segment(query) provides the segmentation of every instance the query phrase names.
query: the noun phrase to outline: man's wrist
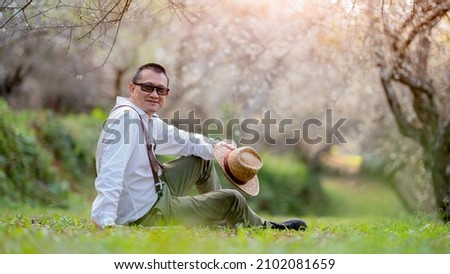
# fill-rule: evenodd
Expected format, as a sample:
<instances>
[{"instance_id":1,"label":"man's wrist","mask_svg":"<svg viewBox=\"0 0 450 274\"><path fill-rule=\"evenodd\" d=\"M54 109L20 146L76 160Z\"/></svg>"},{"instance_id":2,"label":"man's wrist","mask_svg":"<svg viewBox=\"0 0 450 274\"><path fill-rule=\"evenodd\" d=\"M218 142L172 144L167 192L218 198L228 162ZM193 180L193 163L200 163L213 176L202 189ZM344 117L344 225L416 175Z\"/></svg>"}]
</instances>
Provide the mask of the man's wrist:
<instances>
[{"instance_id":1,"label":"man's wrist","mask_svg":"<svg viewBox=\"0 0 450 274\"><path fill-rule=\"evenodd\" d=\"M103 229L109 228L115 226L116 224L114 219L112 218L105 218L100 221L99 226Z\"/></svg>"},{"instance_id":2,"label":"man's wrist","mask_svg":"<svg viewBox=\"0 0 450 274\"><path fill-rule=\"evenodd\" d=\"M237 145L233 140L229 139L224 139L226 140L222 140L214 144L212 144L213 149L216 146L223 146L227 147L227 148L232 150L237 148Z\"/></svg>"}]
</instances>

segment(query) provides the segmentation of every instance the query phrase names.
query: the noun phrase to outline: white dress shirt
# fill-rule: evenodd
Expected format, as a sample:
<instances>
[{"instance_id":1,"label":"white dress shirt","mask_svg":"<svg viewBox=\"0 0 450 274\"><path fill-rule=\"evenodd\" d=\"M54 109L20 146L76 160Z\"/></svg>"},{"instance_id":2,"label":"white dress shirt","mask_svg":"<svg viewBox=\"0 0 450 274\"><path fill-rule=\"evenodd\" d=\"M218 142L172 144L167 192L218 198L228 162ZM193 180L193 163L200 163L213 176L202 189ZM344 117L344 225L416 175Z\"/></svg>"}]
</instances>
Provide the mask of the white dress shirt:
<instances>
[{"instance_id":1,"label":"white dress shirt","mask_svg":"<svg viewBox=\"0 0 450 274\"><path fill-rule=\"evenodd\" d=\"M149 128L149 117L144 111L132 103L126 97L117 97L115 106L105 122L97 144L96 159L96 166L97 176L95 182L95 187L98 194L93 203L91 215L93 222L102 227L113 225L123 225L135 221L141 217L153 207L157 200L153 176L150 166L143 133L138 114L142 117L151 139L156 143L155 154L183 156L195 155L207 160L214 159L211 145L203 135L185 132L165 123L156 114L151 117L152 124ZM125 107L115 108L120 105Z\"/></svg>"}]
</instances>

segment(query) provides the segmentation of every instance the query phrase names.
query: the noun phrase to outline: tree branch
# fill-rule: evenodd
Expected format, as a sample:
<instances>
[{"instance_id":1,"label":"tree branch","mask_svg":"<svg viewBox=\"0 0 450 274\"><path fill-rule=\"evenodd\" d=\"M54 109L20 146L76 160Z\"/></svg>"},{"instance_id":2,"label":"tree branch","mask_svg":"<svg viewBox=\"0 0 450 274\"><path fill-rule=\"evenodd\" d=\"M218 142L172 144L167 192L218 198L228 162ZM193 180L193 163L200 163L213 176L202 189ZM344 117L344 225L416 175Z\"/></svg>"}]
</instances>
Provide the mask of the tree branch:
<instances>
[{"instance_id":1,"label":"tree branch","mask_svg":"<svg viewBox=\"0 0 450 274\"><path fill-rule=\"evenodd\" d=\"M428 146L432 145L432 140L437 133L439 116L436 105L436 92L428 76L427 65L429 55L430 47L429 35L432 29L450 9L450 2L444 2L437 0L434 7L426 2L421 2L415 3L414 9L398 30L396 31L397 35L393 37L391 45L394 55L393 63L388 66L384 66L382 79L385 92L392 110L396 118L398 126L403 134L418 141L423 145ZM413 106L417 119L411 123L407 122L404 114L401 110L398 100L395 96L391 81L393 80L403 84L408 87L413 97ZM412 62L412 58L408 59L406 54L411 43L417 36L421 36L418 46L417 61ZM383 56L379 54L379 58L385 61ZM402 39L406 31L406 39ZM417 5L423 9L417 8ZM406 30L411 27L410 31Z\"/></svg>"},{"instance_id":2,"label":"tree branch","mask_svg":"<svg viewBox=\"0 0 450 274\"><path fill-rule=\"evenodd\" d=\"M398 60L398 65L402 62L406 53L406 49L412 42L418 34L422 32L427 30L431 30L439 21L450 9L450 2L440 4L435 8L428 12L423 15L420 12L412 13L410 17L415 17L418 22L414 24L414 18L408 18L399 30L397 37L401 37L402 34L406 32L407 25L411 25L412 27L411 31L406 35L406 39L402 40L398 39L393 45L393 50L400 53Z\"/></svg>"},{"instance_id":3,"label":"tree branch","mask_svg":"<svg viewBox=\"0 0 450 274\"><path fill-rule=\"evenodd\" d=\"M380 71L382 85L391 110L393 114L400 131L403 135L415 140L420 141L421 135L423 134L421 130L418 122L417 121L409 122L401 107L400 103L395 93L395 89L392 83L393 73L386 70L386 68L381 68L381 73Z\"/></svg>"},{"instance_id":4,"label":"tree branch","mask_svg":"<svg viewBox=\"0 0 450 274\"><path fill-rule=\"evenodd\" d=\"M423 81L415 77L412 77L410 73L405 70L402 70L397 72L397 78L394 80L397 80L402 83L410 87L416 91L416 92L419 91L425 93L430 100L432 98L430 97L434 94L435 90L430 81L424 80L426 81Z\"/></svg>"},{"instance_id":5,"label":"tree branch","mask_svg":"<svg viewBox=\"0 0 450 274\"><path fill-rule=\"evenodd\" d=\"M105 15L95 23L91 30L87 31L85 34L78 38L78 40L81 40L86 37L91 35L94 30L101 24L105 21L106 21L106 19L114 10L120 3L120 1L117 1L111 9L107 11Z\"/></svg>"},{"instance_id":6,"label":"tree branch","mask_svg":"<svg viewBox=\"0 0 450 274\"><path fill-rule=\"evenodd\" d=\"M24 11L32 2L33 1L30 1L28 2L21 8L15 13L7 20L6 21L1 27L0 25L0 28L4 28L16 15L22 12L25 14Z\"/></svg>"}]
</instances>

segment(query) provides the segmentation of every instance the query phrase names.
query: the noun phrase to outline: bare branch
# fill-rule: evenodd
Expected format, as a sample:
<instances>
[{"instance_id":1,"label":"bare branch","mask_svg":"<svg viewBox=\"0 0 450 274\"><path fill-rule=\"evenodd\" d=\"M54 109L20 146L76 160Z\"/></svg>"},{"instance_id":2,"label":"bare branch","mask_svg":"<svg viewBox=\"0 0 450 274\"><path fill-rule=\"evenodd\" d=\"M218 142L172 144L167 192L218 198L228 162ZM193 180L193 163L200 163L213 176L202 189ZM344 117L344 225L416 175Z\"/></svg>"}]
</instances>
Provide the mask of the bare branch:
<instances>
[{"instance_id":1,"label":"bare branch","mask_svg":"<svg viewBox=\"0 0 450 274\"><path fill-rule=\"evenodd\" d=\"M418 121L409 122L405 114L402 109L399 101L395 93L395 89L392 82L393 77L393 73L382 69L380 73L381 75L381 80L386 97L391 110L392 110L395 119L401 133L406 136L415 140L420 141L421 135L423 134L420 128Z\"/></svg>"},{"instance_id":2,"label":"bare branch","mask_svg":"<svg viewBox=\"0 0 450 274\"><path fill-rule=\"evenodd\" d=\"M33 1L30 1L28 2L21 8L15 13L7 20L6 21L1 27L0 25L0 28L4 28L15 16L22 12L25 14L24 11L32 2Z\"/></svg>"},{"instance_id":3,"label":"bare branch","mask_svg":"<svg viewBox=\"0 0 450 274\"><path fill-rule=\"evenodd\" d=\"M408 34L407 33L406 38L402 41L399 39L393 46L394 51L398 51L400 53L400 57L397 62L400 63L404 58L406 52L406 48L411 44L418 34L431 30L439 21L450 9L450 2L446 2L439 5L434 9L428 12L423 15L419 13L411 13L411 16L405 21L404 25L398 31L398 36L396 37L401 37L402 34L406 32L407 25L412 27ZM414 18L419 22L414 23Z\"/></svg>"},{"instance_id":4,"label":"bare branch","mask_svg":"<svg viewBox=\"0 0 450 274\"><path fill-rule=\"evenodd\" d=\"M410 87L420 91L426 94L430 97L433 95L435 90L430 81L423 81L417 78L411 76L409 73L405 72L407 70L400 70L395 79L404 84Z\"/></svg>"},{"instance_id":5,"label":"bare branch","mask_svg":"<svg viewBox=\"0 0 450 274\"><path fill-rule=\"evenodd\" d=\"M108 11L107 12L104 16L93 25L92 29L85 33L85 34L78 38L78 40L80 40L86 37L91 35L94 30L101 24L105 21L106 21L106 19L111 13L120 3L120 1L117 1L113 7ZM128 4L128 1L127 2Z\"/></svg>"},{"instance_id":6,"label":"bare branch","mask_svg":"<svg viewBox=\"0 0 450 274\"><path fill-rule=\"evenodd\" d=\"M9 7L9 5L11 5L12 4L14 0L11 0L10 2L6 4L5 3L1 4L4 6L0 7L0 11L2 11Z\"/></svg>"},{"instance_id":7,"label":"bare branch","mask_svg":"<svg viewBox=\"0 0 450 274\"><path fill-rule=\"evenodd\" d=\"M435 99L436 93L431 81L427 75L427 65L430 46L429 38L426 36L450 8L450 3L444 3L434 9L426 9L426 7L419 11L415 6L412 13L403 23L397 31L397 35L392 36L392 48L395 58L389 67L384 64L380 66L384 75L383 84L387 98L403 134L414 139L424 144L430 144L431 140L425 140L424 136L434 136L439 117L437 110ZM401 112L398 100L393 93L391 84L387 83L392 80L397 81L408 87L413 96L413 107L420 122L416 120L414 123L407 123L404 112ZM407 49L411 43L417 36L421 36L420 45L420 49L417 54L418 62L414 63L407 58ZM405 31L407 33L406 37L403 41L401 38ZM385 58L378 52L379 61ZM421 12L426 12L424 17ZM412 28L409 32L405 29ZM385 77L388 74L391 79Z\"/></svg>"}]
</instances>

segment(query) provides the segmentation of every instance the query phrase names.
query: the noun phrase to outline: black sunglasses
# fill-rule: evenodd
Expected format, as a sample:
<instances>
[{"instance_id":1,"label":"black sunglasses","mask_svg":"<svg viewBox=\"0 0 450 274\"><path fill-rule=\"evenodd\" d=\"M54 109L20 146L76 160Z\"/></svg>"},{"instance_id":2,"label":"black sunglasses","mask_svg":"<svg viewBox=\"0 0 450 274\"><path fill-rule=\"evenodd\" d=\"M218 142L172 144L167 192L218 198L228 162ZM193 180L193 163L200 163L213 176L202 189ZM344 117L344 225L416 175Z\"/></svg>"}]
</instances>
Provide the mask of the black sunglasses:
<instances>
[{"instance_id":1,"label":"black sunglasses","mask_svg":"<svg viewBox=\"0 0 450 274\"><path fill-rule=\"evenodd\" d=\"M140 86L141 90L148 93L152 93L155 89L159 96L164 96L168 94L170 89L165 87L157 86L154 85L149 83L137 83L133 82L134 85L136 85Z\"/></svg>"}]
</instances>

